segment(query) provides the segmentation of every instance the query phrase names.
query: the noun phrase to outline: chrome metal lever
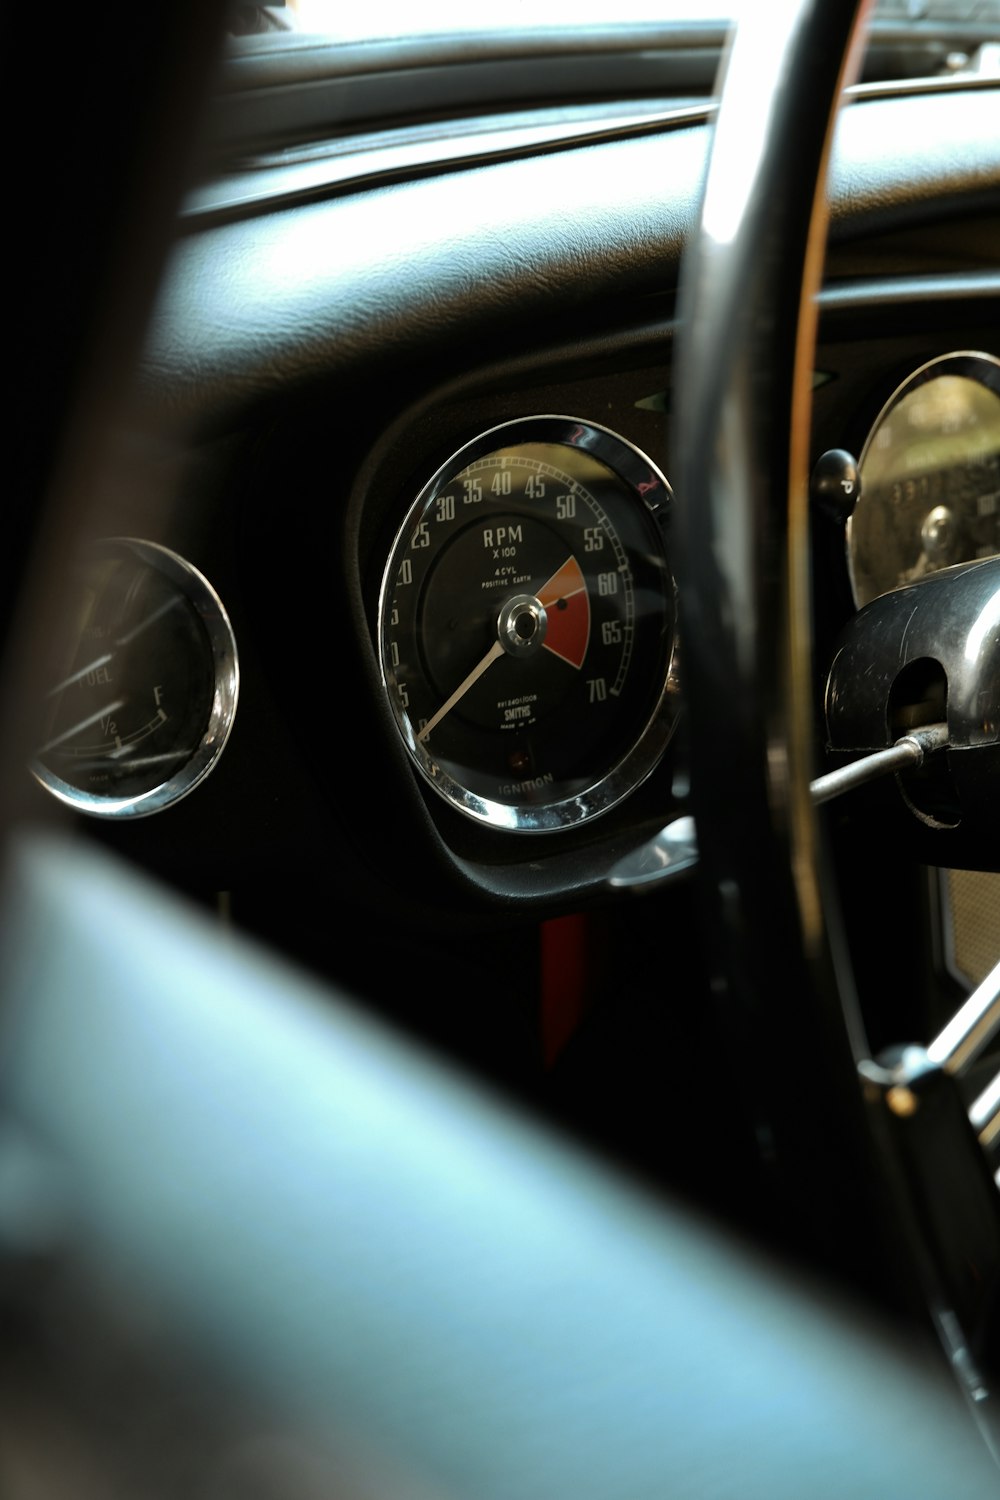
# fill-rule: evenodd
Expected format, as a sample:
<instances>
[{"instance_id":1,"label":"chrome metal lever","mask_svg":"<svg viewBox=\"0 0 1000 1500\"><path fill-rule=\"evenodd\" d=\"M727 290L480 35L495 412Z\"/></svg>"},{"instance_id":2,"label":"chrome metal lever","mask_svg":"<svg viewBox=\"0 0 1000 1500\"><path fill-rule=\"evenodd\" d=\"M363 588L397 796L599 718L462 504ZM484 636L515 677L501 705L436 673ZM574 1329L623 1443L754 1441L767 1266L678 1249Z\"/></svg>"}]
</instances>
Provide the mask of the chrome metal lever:
<instances>
[{"instance_id":1,"label":"chrome metal lever","mask_svg":"<svg viewBox=\"0 0 1000 1500\"><path fill-rule=\"evenodd\" d=\"M607 883L614 889L641 890L689 876L698 865L697 835L694 819L686 814L673 820L653 838L618 861L611 870ZM887 774L920 765L928 754L948 745L948 725L939 723L911 731L890 747L864 755L857 760L813 780L810 785L813 801L818 805Z\"/></svg>"},{"instance_id":2,"label":"chrome metal lever","mask_svg":"<svg viewBox=\"0 0 1000 1500\"><path fill-rule=\"evenodd\" d=\"M950 738L947 723L937 723L910 731L899 739L890 747L863 755L857 760L814 779L810 787L814 803L821 804L849 790L877 779L883 775L921 765L928 753L947 747Z\"/></svg>"}]
</instances>

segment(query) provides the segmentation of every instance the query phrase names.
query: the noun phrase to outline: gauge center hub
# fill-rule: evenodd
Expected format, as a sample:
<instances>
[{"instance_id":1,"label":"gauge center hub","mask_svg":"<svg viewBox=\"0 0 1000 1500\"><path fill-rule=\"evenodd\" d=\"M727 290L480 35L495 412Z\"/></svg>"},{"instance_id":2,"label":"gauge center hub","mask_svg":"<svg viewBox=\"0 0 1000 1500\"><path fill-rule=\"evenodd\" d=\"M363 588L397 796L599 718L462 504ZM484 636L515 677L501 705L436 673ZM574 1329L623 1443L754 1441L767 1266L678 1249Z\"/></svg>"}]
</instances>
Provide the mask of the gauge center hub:
<instances>
[{"instance_id":1,"label":"gauge center hub","mask_svg":"<svg viewBox=\"0 0 1000 1500\"><path fill-rule=\"evenodd\" d=\"M921 537L925 554L932 563L945 564L947 560L956 532L955 518L947 507L939 505L932 509L925 519L921 529Z\"/></svg>"},{"instance_id":2,"label":"gauge center hub","mask_svg":"<svg viewBox=\"0 0 1000 1500\"><path fill-rule=\"evenodd\" d=\"M546 610L539 599L533 595L519 594L506 601L499 614L497 628L498 640L509 655L519 658L530 657L542 648L547 633L548 619Z\"/></svg>"}]
</instances>

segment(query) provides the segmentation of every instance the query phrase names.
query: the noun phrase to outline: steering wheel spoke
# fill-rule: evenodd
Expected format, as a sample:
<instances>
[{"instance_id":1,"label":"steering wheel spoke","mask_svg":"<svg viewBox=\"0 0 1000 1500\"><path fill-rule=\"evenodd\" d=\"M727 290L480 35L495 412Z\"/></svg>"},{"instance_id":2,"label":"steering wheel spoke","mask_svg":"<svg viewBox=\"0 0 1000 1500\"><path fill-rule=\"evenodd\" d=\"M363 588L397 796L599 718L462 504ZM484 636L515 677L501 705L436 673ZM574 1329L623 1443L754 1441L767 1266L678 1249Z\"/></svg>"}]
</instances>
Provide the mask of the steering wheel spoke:
<instances>
[{"instance_id":1,"label":"steering wheel spoke","mask_svg":"<svg viewBox=\"0 0 1000 1500\"><path fill-rule=\"evenodd\" d=\"M995 1385L996 1350L1000 1345L1000 1068L984 1088L977 1075L1000 1028L1000 968L998 964L927 1048L909 1046L860 1064L859 1070L877 1138L881 1139L893 1204L906 1243L915 1253L915 1266L931 1315L960 1383L995 1455L1000 1459L1000 1406Z\"/></svg>"}]
</instances>

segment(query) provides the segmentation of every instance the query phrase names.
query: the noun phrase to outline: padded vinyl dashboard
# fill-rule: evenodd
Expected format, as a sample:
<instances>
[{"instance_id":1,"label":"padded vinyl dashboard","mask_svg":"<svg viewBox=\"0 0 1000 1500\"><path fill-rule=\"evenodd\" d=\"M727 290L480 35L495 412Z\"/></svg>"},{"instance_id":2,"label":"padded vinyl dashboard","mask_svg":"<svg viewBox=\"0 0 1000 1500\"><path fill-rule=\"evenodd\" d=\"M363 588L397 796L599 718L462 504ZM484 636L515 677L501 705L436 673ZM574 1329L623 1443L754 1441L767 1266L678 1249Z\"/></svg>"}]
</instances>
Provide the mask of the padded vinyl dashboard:
<instances>
[{"instance_id":1,"label":"padded vinyl dashboard","mask_svg":"<svg viewBox=\"0 0 1000 1500\"><path fill-rule=\"evenodd\" d=\"M241 652L242 702L224 758L196 795L140 827L103 833L148 866L212 890L296 868L311 849L326 850L330 884L447 893L453 909L571 907L600 891L610 862L656 831L684 802L683 725L657 769L620 807L589 826L517 846L440 808L417 783L390 721L376 670L374 620L381 569L400 516L438 465L476 434L512 418L557 411L605 425L649 455L671 479L669 422L674 299L684 241L694 224L709 132L688 127L366 190L186 231L176 248L143 359L136 433L156 435L163 487L175 495L169 534L149 537L186 555L210 578L228 607ZM832 234L822 311L813 449L860 446L867 425L898 380L923 360L959 347L995 347L1000 289L994 251L1000 237L1000 153L996 138L996 88L854 102L842 116L832 183ZM141 532L144 508L125 483L108 501L106 535ZM831 619L845 608L837 538L822 540Z\"/></svg>"},{"instance_id":2,"label":"padded vinyl dashboard","mask_svg":"<svg viewBox=\"0 0 1000 1500\"><path fill-rule=\"evenodd\" d=\"M510 342L559 324L582 337L603 332L623 303L675 290L684 241L694 225L710 138L703 125L504 162L266 213L199 231L196 219L178 244L151 327L141 380L156 417L193 434L237 423L260 401L282 400L309 382L375 379L408 366L423 385L435 358L459 342L465 366L488 360ZM985 214L995 227L1000 187L996 86L853 102L842 114L832 168L830 281L859 273L859 247L869 274L981 269L996 240L978 229ZM950 225L943 242L932 231L943 218Z\"/></svg>"}]
</instances>

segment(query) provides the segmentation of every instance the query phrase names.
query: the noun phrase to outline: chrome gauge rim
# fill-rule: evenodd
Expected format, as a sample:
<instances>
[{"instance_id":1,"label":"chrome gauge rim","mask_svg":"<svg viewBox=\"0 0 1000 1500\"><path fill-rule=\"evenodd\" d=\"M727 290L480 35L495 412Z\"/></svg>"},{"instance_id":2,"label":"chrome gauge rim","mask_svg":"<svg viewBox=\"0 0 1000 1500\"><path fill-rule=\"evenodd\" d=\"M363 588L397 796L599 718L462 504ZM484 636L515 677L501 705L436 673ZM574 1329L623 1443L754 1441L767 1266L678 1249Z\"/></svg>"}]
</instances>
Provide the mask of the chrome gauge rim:
<instances>
[{"instance_id":1,"label":"chrome gauge rim","mask_svg":"<svg viewBox=\"0 0 1000 1500\"><path fill-rule=\"evenodd\" d=\"M602 815L635 790L661 760L678 716L675 593L666 550L671 491L665 476L637 446L599 424L561 415L539 415L499 424L466 443L440 467L407 510L384 567L378 606L378 653L383 686L403 743L423 780L451 807L481 824L517 834L568 829Z\"/></svg>"},{"instance_id":2,"label":"chrome gauge rim","mask_svg":"<svg viewBox=\"0 0 1000 1500\"><path fill-rule=\"evenodd\" d=\"M884 403L866 439L860 457L861 493L846 530L848 566L855 603L860 607L874 598L945 567L1000 554L1000 359L986 352L961 350L941 355L914 369Z\"/></svg>"},{"instance_id":3,"label":"chrome gauge rim","mask_svg":"<svg viewBox=\"0 0 1000 1500\"><path fill-rule=\"evenodd\" d=\"M83 559L72 611L49 680L43 717L46 737L30 767L36 779L58 800L89 816L117 820L141 818L164 810L188 795L215 767L233 727L239 692L238 652L229 617L214 587L189 561L161 545L134 538L108 538L94 545Z\"/></svg>"}]
</instances>

